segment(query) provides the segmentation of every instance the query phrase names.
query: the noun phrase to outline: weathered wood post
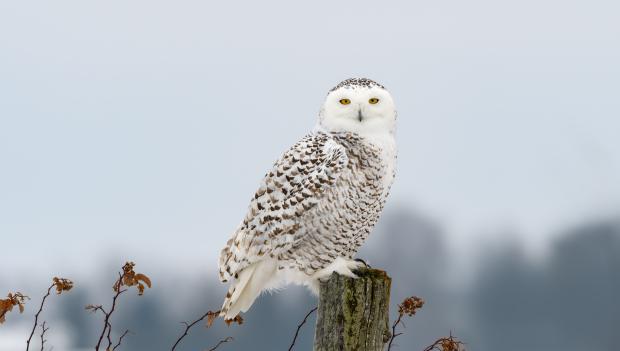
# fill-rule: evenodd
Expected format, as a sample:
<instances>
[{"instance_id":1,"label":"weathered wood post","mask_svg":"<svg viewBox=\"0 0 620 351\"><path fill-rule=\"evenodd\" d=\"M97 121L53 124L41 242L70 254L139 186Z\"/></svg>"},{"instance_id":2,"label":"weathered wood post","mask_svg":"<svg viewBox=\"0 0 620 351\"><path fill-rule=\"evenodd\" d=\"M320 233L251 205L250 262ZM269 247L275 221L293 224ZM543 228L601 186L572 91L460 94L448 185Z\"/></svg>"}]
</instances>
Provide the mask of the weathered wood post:
<instances>
[{"instance_id":1,"label":"weathered wood post","mask_svg":"<svg viewBox=\"0 0 620 351\"><path fill-rule=\"evenodd\" d=\"M389 325L389 304L391 279L384 271L373 269L364 269L355 272L359 278L355 279L333 273L329 280L321 282L317 321L315 333L314 351L353 351L382 351L386 342L390 339L391 335Z\"/></svg>"}]
</instances>

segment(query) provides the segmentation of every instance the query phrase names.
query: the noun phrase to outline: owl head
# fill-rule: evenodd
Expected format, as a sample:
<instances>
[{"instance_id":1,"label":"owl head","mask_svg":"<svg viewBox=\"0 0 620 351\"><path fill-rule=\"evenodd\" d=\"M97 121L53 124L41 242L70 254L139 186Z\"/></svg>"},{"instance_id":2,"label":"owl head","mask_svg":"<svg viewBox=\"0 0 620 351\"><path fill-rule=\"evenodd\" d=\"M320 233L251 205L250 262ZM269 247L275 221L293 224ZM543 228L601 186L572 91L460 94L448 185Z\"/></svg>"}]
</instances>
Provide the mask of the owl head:
<instances>
[{"instance_id":1,"label":"owl head","mask_svg":"<svg viewBox=\"0 0 620 351\"><path fill-rule=\"evenodd\" d=\"M390 132L395 132L396 111L393 99L389 92L381 84L366 78L351 78L343 81L333 88L329 92L319 114L319 126L323 129L330 132L348 131L363 135Z\"/></svg>"}]
</instances>

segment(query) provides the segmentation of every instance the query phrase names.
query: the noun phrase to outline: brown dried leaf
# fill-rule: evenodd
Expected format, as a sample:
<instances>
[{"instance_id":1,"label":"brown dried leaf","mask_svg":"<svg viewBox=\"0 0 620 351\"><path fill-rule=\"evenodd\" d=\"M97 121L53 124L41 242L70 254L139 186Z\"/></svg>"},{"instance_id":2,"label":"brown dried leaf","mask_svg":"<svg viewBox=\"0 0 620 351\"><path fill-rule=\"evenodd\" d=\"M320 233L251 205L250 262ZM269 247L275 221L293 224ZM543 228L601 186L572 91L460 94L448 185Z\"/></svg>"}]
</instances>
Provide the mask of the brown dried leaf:
<instances>
[{"instance_id":1,"label":"brown dried leaf","mask_svg":"<svg viewBox=\"0 0 620 351\"><path fill-rule=\"evenodd\" d=\"M150 289L151 287L151 282L150 278L143 274L139 273L135 275L134 279L137 281L143 281Z\"/></svg>"},{"instance_id":2,"label":"brown dried leaf","mask_svg":"<svg viewBox=\"0 0 620 351\"><path fill-rule=\"evenodd\" d=\"M424 351L430 351L434 350L439 351L465 351L464 346L463 348L464 343L459 340L455 337L451 333L449 337L445 337L438 339L431 345L424 349Z\"/></svg>"},{"instance_id":3,"label":"brown dried leaf","mask_svg":"<svg viewBox=\"0 0 620 351\"><path fill-rule=\"evenodd\" d=\"M399 313L401 315L406 315L411 316L415 315L418 309L422 308L424 304L424 300L421 298L416 296L412 296L405 299L402 303L398 305Z\"/></svg>"},{"instance_id":4,"label":"brown dried leaf","mask_svg":"<svg viewBox=\"0 0 620 351\"><path fill-rule=\"evenodd\" d=\"M122 286L128 286L126 287L136 286L139 295L143 295L145 286L143 285L145 284L151 289L151 281L149 277L143 274L134 272L135 263L131 262L127 262L123 267L123 273L121 277L122 279L117 280L113 286L113 291L118 292ZM144 282L144 284L141 283Z\"/></svg>"},{"instance_id":5,"label":"brown dried leaf","mask_svg":"<svg viewBox=\"0 0 620 351\"><path fill-rule=\"evenodd\" d=\"M55 286L57 294L60 294L64 291L68 291L72 289L73 287L73 283L70 279L54 277L53 282Z\"/></svg>"},{"instance_id":6,"label":"brown dried leaf","mask_svg":"<svg viewBox=\"0 0 620 351\"><path fill-rule=\"evenodd\" d=\"M7 295L7 299L0 300L0 325L6 320L6 314L12 310L14 306L18 306L20 313L23 313L25 301L30 298L18 292L14 294L10 293Z\"/></svg>"},{"instance_id":7,"label":"brown dried leaf","mask_svg":"<svg viewBox=\"0 0 620 351\"><path fill-rule=\"evenodd\" d=\"M207 320L207 328L211 327L213 323L217 318L219 314L219 311L213 312L209 311L208 313Z\"/></svg>"}]
</instances>

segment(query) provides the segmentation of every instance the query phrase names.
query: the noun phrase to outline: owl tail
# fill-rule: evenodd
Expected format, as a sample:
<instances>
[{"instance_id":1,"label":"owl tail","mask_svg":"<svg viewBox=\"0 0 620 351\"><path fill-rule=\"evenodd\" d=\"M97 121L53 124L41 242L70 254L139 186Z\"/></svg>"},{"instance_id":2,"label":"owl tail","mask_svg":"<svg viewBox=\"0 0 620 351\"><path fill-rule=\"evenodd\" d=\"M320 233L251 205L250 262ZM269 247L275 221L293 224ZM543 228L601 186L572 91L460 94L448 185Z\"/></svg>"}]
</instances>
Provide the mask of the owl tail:
<instances>
[{"instance_id":1,"label":"owl tail","mask_svg":"<svg viewBox=\"0 0 620 351\"><path fill-rule=\"evenodd\" d=\"M226 320L234 319L240 312L246 312L251 306L262 290L268 287L269 282L274 278L275 268L275 264L267 261L261 261L244 268L239 274L239 278L234 281L227 292L220 314Z\"/></svg>"}]
</instances>

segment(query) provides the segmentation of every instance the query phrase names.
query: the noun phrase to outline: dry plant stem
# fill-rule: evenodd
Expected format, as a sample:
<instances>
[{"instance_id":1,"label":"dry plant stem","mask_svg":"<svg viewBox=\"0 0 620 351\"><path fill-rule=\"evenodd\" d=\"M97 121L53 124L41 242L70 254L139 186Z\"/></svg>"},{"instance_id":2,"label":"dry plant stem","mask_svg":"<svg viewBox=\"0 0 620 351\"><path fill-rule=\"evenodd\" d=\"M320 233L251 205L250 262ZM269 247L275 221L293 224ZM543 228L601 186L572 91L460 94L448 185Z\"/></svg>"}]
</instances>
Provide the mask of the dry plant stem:
<instances>
[{"instance_id":1,"label":"dry plant stem","mask_svg":"<svg viewBox=\"0 0 620 351\"><path fill-rule=\"evenodd\" d=\"M183 338L188 335L189 330L196 324L211 315L218 315L220 311L212 312L213 311L208 311L200 317L191 323L188 324L187 322L181 322L185 325L185 329L182 335L178 338L174 344L171 349L171 351L174 351Z\"/></svg>"},{"instance_id":2,"label":"dry plant stem","mask_svg":"<svg viewBox=\"0 0 620 351\"><path fill-rule=\"evenodd\" d=\"M213 351L217 349L220 345L231 341L233 340L233 338L229 336L224 339L220 340L215 346L208 350L209 351Z\"/></svg>"},{"instance_id":3,"label":"dry plant stem","mask_svg":"<svg viewBox=\"0 0 620 351\"><path fill-rule=\"evenodd\" d=\"M425 348L423 351L429 351L433 350L440 345L440 344L443 340L443 338L436 340L433 344Z\"/></svg>"},{"instance_id":4,"label":"dry plant stem","mask_svg":"<svg viewBox=\"0 0 620 351\"><path fill-rule=\"evenodd\" d=\"M107 332L106 339L107 337L108 344L105 350L107 350L106 351L110 349L112 344L111 335L111 323L108 323Z\"/></svg>"},{"instance_id":5,"label":"dry plant stem","mask_svg":"<svg viewBox=\"0 0 620 351\"><path fill-rule=\"evenodd\" d=\"M44 321L41 326L42 331L41 332L40 336L41 340L41 347L40 351L44 351L44 345L46 341L44 338L45 333L50 329L46 327L46 322Z\"/></svg>"},{"instance_id":6,"label":"dry plant stem","mask_svg":"<svg viewBox=\"0 0 620 351\"><path fill-rule=\"evenodd\" d=\"M117 349L121 344L123 339L130 331L127 329L120 337L117 343L111 350L113 351ZM109 347L108 348L109 350Z\"/></svg>"},{"instance_id":7,"label":"dry plant stem","mask_svg":"<svg viewBox=\"0 0 620 351\"><path fill-rule=\"evenodd\" d=\"M296 332L289 348L288 351L290 351L292 350L294 346L300 330L301 328L306 322L309 316L318 309L318 306L310 310L306 315L303 320L298 326Z\"/></svg>"},{"instance_id":8,"label":"dry plant stem","mask_svg":"<svg viewBox=\"0 0 620 351\"><path fill-rule=\"evenodd\" d=\"M122 280L126 273L120 274L119 272L119 277L117 290L115 295L113 299L112 305L110 310L107 314L102 308L98 308L105 314L104 326L95 348L96 351L99 351L100 346L107 329L111 329L110 321L110 317L113 313L115 309L117 300L122 293L126 291L126 289L121 289Z\"/></svg>"},{"instance_id":9,"label":"dry plant stem","mask_svg":"<svg viewBox=\"0 0 620 351\"><path fill-rule=\"evenodd\" d=\"M38 324L38 318L43 309L45 301L46 301L47 297L51 294L51 289L57 284L53 283L48 289L46 294L43 298L40 307L38 311L35 315L35 319L33 327L30 335L27 341L27 351L29 350L30 343L34 334L35 331Z\"/></svg>"},{"instance_id":10,"label":"dry plant stem","mask_svg":"<svg viewBox=\"0 0 620 351\"><path fill-rule=\"evenodd\" d=\"M423 351L430 351L434 350L447 351L457 351L462 350L463 343L453 336L451 331L449 337L445 337L437 339L433 344L425 348Z\"/></svg>"},{"instance_id":11,"label":"dry plant stem","mask_svg":"<svg viewBox=\"0 0 620 351\"><path fill-rule=\"evenodd\" d=\"M416 296L410 296L412 297L405 298L402 303L398 305L398 317L392 326L391 336L389 342L387 351L391 349L394 339L398 336L404 333L396 333L396 327L400 324L405 326L403 321L402 323L402 317L407 316L411 317L415 315L419 309L424 306L424 300Z\"/></svg>"},{"instance_id":12,"label":"dry plant stem","mask_svg":"<svg viewBox=\"0 0 620 351\"><path fill-rule=\"evenodd\" d=\"M401 323L401 320L404 314L400 313L397 319L392 326L392 335L391 335L387 350L391 350L392 344L394 340L397 336L401 335L403 333L396 333L396 329L397 325Z\"/></svg>"}]
</instances>

